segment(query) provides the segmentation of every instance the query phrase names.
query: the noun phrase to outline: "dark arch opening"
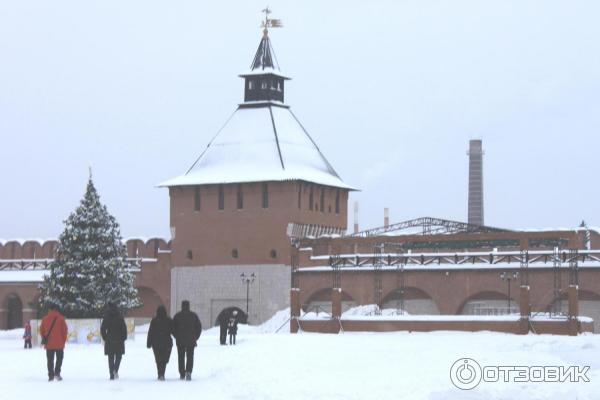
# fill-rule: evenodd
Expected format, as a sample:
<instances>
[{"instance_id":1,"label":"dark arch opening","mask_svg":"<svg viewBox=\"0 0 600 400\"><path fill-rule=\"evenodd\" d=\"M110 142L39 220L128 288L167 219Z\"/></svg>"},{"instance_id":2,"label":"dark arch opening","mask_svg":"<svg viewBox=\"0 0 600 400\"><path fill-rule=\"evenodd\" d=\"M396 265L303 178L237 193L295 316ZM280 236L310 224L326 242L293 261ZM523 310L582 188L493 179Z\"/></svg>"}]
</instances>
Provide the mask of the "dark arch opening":
<instances>
[{"instance_id":1,"label":"dark arch opening","mask_svg":"<svg viewBox=\"0 0 600 400\"><path fill-rule=\"evenodd\" d=\"M7 329L12 329L21 328L23 325L23 310L22 303L19 297L14 294L8 296L6 303L6 308L7 312L6 321L6 325Z\"/></svg>"},{"instance_id":2,"label":"dark arch opening","mask_svg":"<svg viewBox=\"0 0 600 400\"><path fill-rule=\"evenodd\" d=\"M234 310L238 312L238 322L243 324L247 324L248 315L244 311L237 307L227 307L220 312L217 317L215 321L215 326L219 326L221 321L228 321L232 314Z\"/></svg>"},{"instance_id":3,"label":"dark arch opening","mask_svg":"<svg viewBox=\"0 0 600 400\"><path fill-rule=\"evenodd\" d=\"M156 311L159 306L165 306L160 296L154 289L144 286L140 286L136 288L138 292L138 297L142 305L133 309L128 310L126 314L128 317L145 318L150 318L155 316Z\"/></svg>"},{"instance_id":4,"label":"dark arch opening","mask_svg":"<svg viewBox=\"0 0 600 400\"><path fill-rule=\"evenodd\" d=\"M401 309L411 315L439 315L440 311L438 305L428 293L420 288L412 287L406 287L402 290L398 288L393 290L384 297L380 306L383 309Z\"/></svg>"},{"instance_id":5,"label":"dark arch opening","mask_svg":"<svg viewBox=\"0 0 600 400\"><path fill-rule=\"evenodd\" d=\"M508 297L506 293L491 290L489 291L482 291L472 295L465 299L457 310L457 314L461 315L501 315L509 313L518 313L519 302L511 293L510 306L510 311L508 308Z\"/></svg>"},{"instance_id":6,"label":"dark arch opening","mask_svg":"<svg viewBox=\"0 0 600 400\"><path fill-rule=\"evenodd\" d=\"M311 312L315 312L318 314L323 311L328 314L332 314L332 288L323 288L313 292L301 306L301 308L304 313ZM351 308L355 307L357 303L350 294L343 290L342 291L341 301L342 303L342 313Z\"/></svg>"}]
</instances>

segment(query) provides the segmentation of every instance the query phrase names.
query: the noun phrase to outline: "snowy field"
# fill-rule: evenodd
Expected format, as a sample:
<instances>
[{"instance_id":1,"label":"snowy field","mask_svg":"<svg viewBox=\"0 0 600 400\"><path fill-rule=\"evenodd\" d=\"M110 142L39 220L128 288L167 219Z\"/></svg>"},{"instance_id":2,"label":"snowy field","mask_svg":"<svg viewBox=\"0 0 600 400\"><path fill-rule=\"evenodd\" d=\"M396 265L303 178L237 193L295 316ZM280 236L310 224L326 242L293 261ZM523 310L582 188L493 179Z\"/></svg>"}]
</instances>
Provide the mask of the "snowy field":
<instances>
[{"instance_id":1,"label":"snowy field","mask_svg":"<svg viewBox=\"0 0 600 400\"><path fill-rule=\"evenodd\" d=\"M0 398L71 399L193 399L368 399L598 399L600 391L600 335L584 335L576 337L537 335L520 336L494 333L347 333L338 335L273 333L281 324L282 315L261 327L240 327L237 347L223 347L218 344L218 330L212 329L204 332L196 350L196 362L192 382L179 381L175 351L167 368L167 382L155 381L155 367L151 351L146 349L144 327L138 329L136 341L128 341L118 381L108 381L107 362L100 345L67 345L61 382L47 382L44 352L40 349L22 350L19 330L0 333ZM471 357L483 365L557 365L590 365L589 383L482 383L471 391L461 391L452 385L449 376L450 366L461 357Z\"/></svg>"}]
</instances>

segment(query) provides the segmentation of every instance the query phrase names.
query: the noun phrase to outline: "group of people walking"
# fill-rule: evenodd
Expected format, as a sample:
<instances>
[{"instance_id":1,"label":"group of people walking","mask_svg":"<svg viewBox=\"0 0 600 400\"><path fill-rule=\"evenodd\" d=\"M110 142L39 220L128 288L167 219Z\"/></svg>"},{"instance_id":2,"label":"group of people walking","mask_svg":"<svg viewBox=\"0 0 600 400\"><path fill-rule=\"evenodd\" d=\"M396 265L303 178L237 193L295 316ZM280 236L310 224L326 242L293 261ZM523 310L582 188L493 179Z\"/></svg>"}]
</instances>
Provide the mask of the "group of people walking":
<instances>
[{"instance_id":1,"label":"group of people walking","mask_svg":"<svg viewBox=\"0 0 600 400\"><path fill-rule=\"evenodd\" d=\"M238 314L237 310L233 310L230 317L227 314L223 315L223 314L219 316L220 334L220 345L227 345L227 335L229 335L229 345L236 345L236 340L238 325Z\"/></svg>"},{"instance_id":2,"label":"group of people walking","mask_svg":"<svg viewBox=\"0 0 600 400\"><path fill-rule=\"evenodd\" d=\"M183 301L180 312L176 313L173 319L169 318L164 306L159 306L157 310L156 315L151 321L147 338L147 347L152 349L154 354L159 380L164 381L166 366L169 361L173 343L171 336L175 338L178 356L178 366L180 379L189 381L193 370L194 358L194 351L202 330L202 326L197 314L191 311L189 301Z\"/></svg>"},{"instance_id":3,"label":"group of people walking","mask_svg":"<svg viewBox=\"0 0 600 400\"><path fill-rule=\"evenodd\" d=\"M197 314L191 311L189 301L182 301L181 309L171 320L164 306L159 306L150 324L147 337L147 348L152 349L154 356L157 370L158 380L164 381L166 368L171 355L174 337L177 348L179 376L181 380L191 380L194 363L194 351L202 331L202 326ZM40 332L46 352L49 381L62 380L61 369L64 356L64 349L68 334L68 329L64 316L60 313L55 305L50 305L47 315L43 317L40 327ZM109 303L105 314L101 322L100 333L104 343L104 353L108 358L109 376L111 380L119 379L119 369L122 358L125 353L125 343L128 333L124 318L115 303ZM221 330L220 341L222 345L226 345L226 335L229 334L229 344L235 346L238 322L237 310L230 315L221 317L219 321ZM24 335L25 347L31 347L31 326L26 326Z\"/></svg>"}]
</instances>

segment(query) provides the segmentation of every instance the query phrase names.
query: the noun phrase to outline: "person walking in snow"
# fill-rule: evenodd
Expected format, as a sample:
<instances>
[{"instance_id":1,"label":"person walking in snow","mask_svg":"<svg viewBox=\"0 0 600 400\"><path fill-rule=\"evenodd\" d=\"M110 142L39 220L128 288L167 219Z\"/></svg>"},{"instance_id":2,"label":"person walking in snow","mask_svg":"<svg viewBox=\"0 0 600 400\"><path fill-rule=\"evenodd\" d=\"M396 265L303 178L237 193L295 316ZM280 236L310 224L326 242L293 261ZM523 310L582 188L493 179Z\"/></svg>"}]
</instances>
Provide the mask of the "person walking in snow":
<instances>
[{"instance_id":1,"label":"person walking in snow","mask_svg":"<svg viewBox=\"0 0 600 400\"><path fill-rule=\"evenodd\" d=\"M228 317L225 313L221 313L218 318L219 322L220 332L220 345L226 345L227 339L227 334L229 318Z\"/></svg>"},{"instance_id":2,"label":"person walking in snow","mask_svg":"<svg viewBox=\"0 0 600 400\"><path fill-rule=\"evenodd\" d=\"M228 324L229 342L230 345L235 345L236 343L236 338L238 326L238 323L237 310L232 311L232 315L229 320Z\"/></svg>"},{"instance_id":3,"label":"person walking in snow","mask_svg":"<svg viewBox=\"0 0 600 400\"><path fill-rule=\"evenodd\" d=\"M42 337L42 344L45 348L46 352L48 375L48 380L51 381L55 380L62 381L61 372L62 364L64 356L64 349L68 336L68 328L63 315L58 310L56 305L50 303L46 316L43 317L40 327L40 333ZM55 362L56 355L56 364Z\"/></svg>"},{"instance_id":4,"label":"person walking in snow","mask_svg":"<svg viewBox=\"0 0 600 400\"><path fill-rule=\"evenodd\" d=\"M30 322L29 321L25 324L24 328L24 332L23 336L24 342L24 348L27 349L31 349L32 347L32 334Z\"/></svg>"},{"instance_id":5,"label":"person walking in snow","mask_svg":"<svg viewBox=\"0 0 600 400\"><path fill-rule=\"evenodd\" d=\"M169 361L172 349L173 343L171 336L173 332L173 320L167 316L166 308L162 305L157 308L156 315L151 321L147 338L147 348L152 348L154 355L157 368L158 378L159 381L164 381L166 366Z\"/></svg>"},{"instance_id":6,"label":"person walking in snow","mask_svg":"<svg viewBox=\"0 0 600 400\"><path fill-rule=\"evenodd\" d=\"M119 379L119 369L122 357L125 353L125 341L127 338L127 328L123 317L119 311L115 303L108 303L108 309L102 321L100 330L102 338L104 342L104 354L108 356L109 374L110 380Z\"/></svg>"},{"instance_id":7,"label":"person walking in snow","mask_svg":"<svg viewBox=\"0 0 600 400\"><path fill-rule=\"evenodd\" d=\"M182 301L181 311L176 314L173 319L173 336L175 336L178 353L178 366L180 375L180 379L190 381L194 362L194 350L196 346L202 330L201 323L196 313L190 311L190 304L188 300Z\"/></svg>"}]
</instances>

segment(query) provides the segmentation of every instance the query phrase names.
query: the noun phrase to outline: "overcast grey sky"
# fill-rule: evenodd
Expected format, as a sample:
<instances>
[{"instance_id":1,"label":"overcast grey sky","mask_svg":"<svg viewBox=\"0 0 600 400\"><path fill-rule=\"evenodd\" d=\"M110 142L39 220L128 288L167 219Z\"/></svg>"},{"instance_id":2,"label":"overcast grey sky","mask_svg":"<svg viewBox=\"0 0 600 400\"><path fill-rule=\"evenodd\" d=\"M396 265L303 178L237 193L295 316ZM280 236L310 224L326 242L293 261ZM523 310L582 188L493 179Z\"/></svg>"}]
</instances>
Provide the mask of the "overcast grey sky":
<instances>
[{"instance_id":1,"label":"overcast grey sky","mask_svg":"<svg viewBox=\"0 0 600 400\"><path fill-rule=\"evenodd\" d=\"M392 222L425 215L466 221L467 199L468 139L483 138L486 224L510 228L575 226L583 217L592 225L600 225L598 166L600 117L600 1L513 0L491 1L269 1L274 17L282 19L286 27L272 32L273 45L283 71L294 79L286 85L286 99L344 181L363 190L350 198L361 202L361 228L382 225L384 207L390 207ZM62 231L62 222L83 196L90 164L102 199L121 223L123 236L168 236L168 191L154 186L185 171L242 99L242 81L236 75L248 68L260 39L259 24L265 1L230 1L74 0L0 1L0 133L2 184L0 188L0 238L54 238Z\"/></svg>"}]
</instances>

